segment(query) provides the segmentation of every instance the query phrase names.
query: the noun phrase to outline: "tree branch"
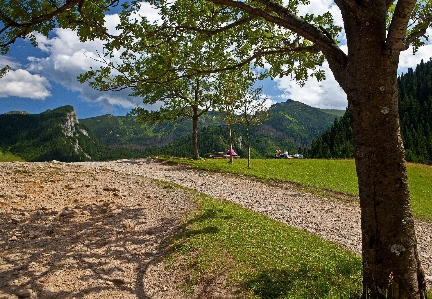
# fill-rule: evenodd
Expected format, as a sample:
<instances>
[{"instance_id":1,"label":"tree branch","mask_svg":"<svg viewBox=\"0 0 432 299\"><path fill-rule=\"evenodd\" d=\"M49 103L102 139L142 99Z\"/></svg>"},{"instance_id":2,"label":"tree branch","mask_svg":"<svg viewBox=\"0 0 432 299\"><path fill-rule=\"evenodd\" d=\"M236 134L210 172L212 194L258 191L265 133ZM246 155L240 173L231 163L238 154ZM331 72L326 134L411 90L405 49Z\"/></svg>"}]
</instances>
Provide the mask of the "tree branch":
<instances>
[{"instance_id":1,"label":"tree branch","mask_svg":"<svg viewBox=\"0 0 432 299\"><path fill-rule=\"evenodd\" d=\"M2 10L0 10L0 15L2 19L6 21L3 28L0 30L0 34L2 34L8 30L12 28L22 29L15 33L13 38L9 39L9 41L0 44L0 47L6 47L12 44L19 38L23 38L29 34L32 30L32 27L36 25L44 22L49 21L57 15L62 13L67 10L80 3L82 3L87 0L72 0L64 2L66 3L50 13L44 14L35 18L34 18L29 21L22 23L18 22L14 20L10 17Z\"/></svg>"},{"instance_id":2,"label":"tree branch","mask_svg":"<svg viewBox=\"0 0 432 299\"><path fill-rule=\"evenodd\" d=\"M71 1L66 1L66 3L60 7L50 13L44 14L35 18L34 18L27 22L23 23L16 22L12 20L13 19L7 17L3 10L0 10L0 12L1 16L6 18L10 20L10 23L6 26L4 27L28 27L36 25L43 22L51 20L51 19L57 15L78 4L82 4L87 0L69 0ZM0 32L4 31L5 30L1 30Z\"/></svg>"},{"instance_id":3,"label":"tree branch","mask_svg":"<svg viewBox=\"0 0 432 299\"><path fill-rule=\"evenodd\" d=\"M413 41L420 37L425 36L427 31L427 27L420 30L409 35L405 38L402 50L407 50L410 46ZM427 21L430 23L432 20L432 19L431 19Z\"/></svg>"},{"instance_id":4,"label":"tree branch","mask_svg":"<svg viewBox=\"0 0 432 299\"><path fill-rule=\"evenodd\" d=\"M255 17L257 16L251 16L244 18L230 24L226 26L216 29L213 30L203 29L191 26L187 26L163 27L163 29L172 29L181 31L185 30L192 31L204 34L213 35L224 32L236 27L246 24L252 20L257 18Z\"/></svg>"},{"instance_id":5,"label":"tree branch","mask_svg":"<svg viewBox=\"0 0 432 299\"><path fill-rule=\"evenodd\" d=\"M6 35L5 41L0 43L0 47L7 50L8 46L12 44L19 38L24 38L34 30L34 27L45 22L50 22L57 16L71 9L75 6L77 6L77 10L82 17L87 23L102 29L104 27L100 24L98 22L89 20L82 11L82 7L87 0L66 0L62 6L58 7L53 6L54 10L48 13L42 13L36 17L24 22L17 21L12 17L7 14L5 10L1 9L0 12L0 16L3 26L0 30L0 34ZM110 8L119 4L119 0L112 0L108 6ZM103 35L109 36L105 30L101 31ZM7 36L9 30L10 36Z\"/></svg>"},{"instance_id":6,"label":"tree branch","mask_svg":"<svg viewBox=\"0 0 432 299\"><path fill-rule=\"evenodd\" d=\"M120 70L116 66L112 66L112 68L121 73L123 77L128 81L128 84L116 85L118 84L111 84L105 88L99 89L105 91L120 91L129 88L135 88L139 83L150 84L164 84L184 78L191 78L202 75L205 75L235 70L249 64L254 60L261 57L269 55L279 55L293 52L298 53L319 53L320 49L316 46L301 46L296 48L282 48L275 50L262 50L258 51L249 57L240 62L225 67L202 70L204 69L186 68L177 68L169 70L165 70L164 73L156 77L148 78L142 77L136 78L132 78ZM169 76L170 73L184 73L180 76Z\"/></svg>"},{"instance_id":7,"label":"tree branch","mask_svg":"<svg viewBox=\"0 0 432 299\"><path fill-rule=\"evenodd\" d=\"M343 74L347 62L347 58L345 54L337 45L334 41L326 36L324 32L305 21L293 14L283 6L271 0L256 0L266 6L266 10L259 8L253 7L241 1L229 0L208 0L214 3L238 8L252 15L259 17L296 33L306 39L314 43L319 51L322 51L331 65L332 71L335 72L335 77ZM339 0L338 2L344 1L345 4L358 7L354 0Z\"/></svg>"},{"instance_id":8,"label":"tree branch","mask_svg":"<svg viewBox=\"0 0 432 299\"><path fill-rule=\"evenodd\" d=\"M416 3L416 0L398 0L395 10L388 32L386 44L386 49L391 52L396 51L402 51L407 49L406 41L405 36L406 37L407 26L411 16L411 13ZM415 37L417 33L411 36L411 40Z\"/></svg>"}]
</instances>

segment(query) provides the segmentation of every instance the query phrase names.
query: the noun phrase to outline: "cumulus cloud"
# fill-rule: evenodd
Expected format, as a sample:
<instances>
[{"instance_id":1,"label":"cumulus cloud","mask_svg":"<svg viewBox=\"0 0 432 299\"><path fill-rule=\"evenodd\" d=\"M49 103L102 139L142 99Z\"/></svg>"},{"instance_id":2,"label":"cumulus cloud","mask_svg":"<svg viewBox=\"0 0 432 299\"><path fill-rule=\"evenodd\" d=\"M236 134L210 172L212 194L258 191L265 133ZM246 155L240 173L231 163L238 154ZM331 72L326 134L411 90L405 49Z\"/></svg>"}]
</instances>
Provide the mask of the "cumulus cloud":
<instances>
[{"instance_id":1,"label":"cumulus cloud","mask_svg":"<svg viewBox=\"0 0 432 299\"><path fill-rule=\"evenodd\" d=\"M289 77L277 78L275 80L279 89L284 93L284 97L290 99L304 103L310 106L325 109L337 109L344 110L347 106L347 100L344 92L334 78L332 73L326 62L323 66L326 74L326 80L319 82L314 78L310 78L303 87L299 86L295 81Z\"/></svg>"},{"instance_id":2,"label":"cumulus cloud","mask_svg":"<svg viewBox=\"0 0 432 299\"><path fill-rule=\"evenodd\" d=\"M32 74L26 70L20 69L15 70L11 69L4 77L0 78L0 83L2 87L0 90L0 97L7 97L12 96L17 97L34 99L38 100L42 100L50 96L51 94L49 90L51 86L48 80L41 76L36 74ZM17 66L9 64L13 68Z\"/></svg>"},{"instance_id":3,"label":"cumulus cloud","mask_svg":"<svg viewBox=\"0 0 432 299\"><path fill-rule=\"evenodd\" d=\"M154 6L147 2L141 2L140 4L140 8L138 12L132 16L132 18L139 17L137 18L143 17L148 18L146 19L150 22L158 22L162 19L161 18L158 11Z\"/></svg>"},{"instance_id":4,"label":"cumulus cloud","mask_svg":"<svg viewBox=\"0 0 432 299\"><path fill-rule=\"evenodd\" d=\"M28 57L29 63L26 67L28 72L37 73L40 79L46 78L63 86L69 90L77 92L83 100L103 105L106 112L111 111L113 106L119 106L123 108L134 108L138 106L142 106L142 100L138 98L129 96L130 90L125 90L117 92L100 92L90 87L87 83L81 84L77 81L77 76L87 71L92 67L98 69L102 64L99 54L103 52L103 42L99 40L89 41L82 43L76 33L67 29L54 29L54 37L48 38L39 34L35 34L38 41L38 47L47 54L47 57ZM133 17L145 16L151 21L156 21L160 18L155 8L148 3L142 3L139 12ZM110 34L117 34L120 32L115 28L119 21L119 16L116 14L105 16L105 23ZM49 85L43 85L39 82L39 86L49 87ZM33 92L42 96L42 92ZM48 82L46 79L40 81ZM14 84L18 84L16 80Z\"/></svg>"},{"instance_id":5,"label":"cumulus cloud","mask_svg":"<svg viewBox=\"0 0 432 299\"><path fill-rule=\"evenodd\" d=\"M72 91L78 92L81 98L89 102L97 102L104 106L106 111L110 111L111 106L119 106L123 108L132 108L140 105L140 99L129 96L130 90L126 90L119 92L100 92L90 87L87 83L81 84L77 81L77 76L87 71L92 67L96 69L102 64L98 53L102 53L103 49L103 43L98 40L82 43L73 31L65 29L55 29L56 37L48 39L42 35L37 35L39 47L50 55L45 58L29 57L30 62L29 69L42 75Z\"/></svg>"},{"instance_id":6,"label":"cumulus cloud","mask_svg":"<svg viewBox=\"0 0 432 299\"><path fill-rule=\"evenodd\" d=\"M9 58L8 56L0 55L0 67L4 67L4 66L8 65L12 68L10 69L16 69L20 67L20 64L17 62Z\"/></svg>"}]
</instances>

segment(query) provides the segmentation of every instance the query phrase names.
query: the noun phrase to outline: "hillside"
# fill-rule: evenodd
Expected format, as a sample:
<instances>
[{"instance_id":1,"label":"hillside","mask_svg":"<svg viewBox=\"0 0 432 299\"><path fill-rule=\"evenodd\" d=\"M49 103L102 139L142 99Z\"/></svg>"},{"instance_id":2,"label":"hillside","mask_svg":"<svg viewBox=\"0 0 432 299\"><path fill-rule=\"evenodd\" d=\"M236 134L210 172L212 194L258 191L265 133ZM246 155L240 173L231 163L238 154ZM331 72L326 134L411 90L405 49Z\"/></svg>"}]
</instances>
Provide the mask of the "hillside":
<instances>
[{"instance_id":1,"label":"hillside","mask_svg":"<svg viewBox=\"0 0 432 299\"><path fill-rule=\"evenodd\" d=\"M105 147L90 130L79 124L74 108L71 106L64 106L53 110L49 110L39 114L30 114L23 112L13 112L0 115L0 149L5 152L10 152L28 161L42 161L57 160L65 162L95 160L99 159L102 152Z\"/></svg>"},{"instance_id":2,"label":"hillside","mask_svg":"<svg viewBox=\"0 0 432 299\"><path fill-rule=\"evenodd\" d=\"M90 128L105 145L111 148L127 148L138 149L149 154L155 153L182 156L190 156L191 148L191 135L192 125L190 120L185 120L160 124L137 124L132 116L121 117L108 115L79 120L80 122ZM327 111L311 107L296 101L288 100L283 103L277 103L271 109L271 115L262 125L251 127L251 134L252 154L257 157L273 155L277 147L285 148L292 152L302 148L310 147L312 140L331 126L337 116L338 111L332 110ZM217 113L212 112L200 118L199 129L199 149L201 156L206 156L214 151L224 151L228 146L228 131ZM245 136L244 127L238 125L233 127L234 145L240 154L244 156Z\"/></svg>"},{"instance_id":3,"label":"hillside","mask_svg":"<svg viewBox=\"0 0 432 299\"><path fill-rule=\"evenodd\" d=\"M148 150L154 148L159 148L169 144L173 141L191 133L192 124L190 120L175 121L169 121L162 124L139 124L134 116L115 116L108 114L107 115L99 116L80 120L80 123L90 128L101 141L107 146L111 148L115 148L122 147L143 150ZM221 125L223 122L214 117L214 113L210 113L201 119L200 123L201 127L212 125Z\"/></svg>"},{"instance_id":4,"label":"hillside","mask_svg":"<svg viewBox=\"0 0 432 299\"><path fill-rule=\"evenodd\" d=\"M410 68L406 74L402 74L398 79L399 103L399 112L402 138L406 152L406 160L410 162L432 164L432 63L432 59L426 62L422 61L415 69ZM314 141L308 154L310 157L321 158L345 158L354 156L351 123L350 125L349 114L347 111L344 116L338 120L336 120L330 129L321 135Z\"/></svg>"},{"instance_id":5,"label":"hillside","mask_svg":"<svg viewBox=\"0 0 432 299\"><path fill-rule=\"evenodd\" d=\"M16 111L0 115L0 151L9 152L28 161L44 161L57 160L67 162L97 160L112 160L122 158L138 157L163 154L187 157L191 155L191 120L185 120L160 124L138 124L133 116L120 117L107 115L86 119L78 120L74 108L70 106L64 106L53 110L49 110L39 114L30 114L23 111ZM271 109L271 115L262 125L250 127L252 151L252 157L265 157L273 155L278 146L293 152L301 148L309 147L313 139L328 128L333 122L336 117L334 113L316 109L295 101L287 100L286 102L275 104ZM200 119L199 150L202 157L206 157L214 151L225 151L228 146L228 131L219 114L211 112ZM233 128L234 146L240 155L246 156L246 140L245 127L236 124Z\"/></svg>"}]
</instances>

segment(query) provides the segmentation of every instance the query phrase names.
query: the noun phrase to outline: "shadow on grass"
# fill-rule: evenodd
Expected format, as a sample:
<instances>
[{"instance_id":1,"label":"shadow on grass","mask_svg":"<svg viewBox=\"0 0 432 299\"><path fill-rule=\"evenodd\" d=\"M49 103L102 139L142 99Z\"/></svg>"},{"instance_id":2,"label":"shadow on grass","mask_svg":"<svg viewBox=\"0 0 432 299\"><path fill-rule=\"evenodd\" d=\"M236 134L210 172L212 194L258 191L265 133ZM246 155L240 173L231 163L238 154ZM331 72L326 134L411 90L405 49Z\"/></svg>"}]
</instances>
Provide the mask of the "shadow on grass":
<instances>
[{"instance_id":1,"label":"shadow on grass","mask_svg":"<svg viewBox=\"0 0 432 299\"><path fill-rule=\"evenodd\" d=\"M219 233L220 229L215 226L208 226L204 228L196 230L190 228L186 229L188 227L194 224L199 223L205 222L212 219L221 219L228 220L234 217L230 215L223 215L219 209L205 209L202 213L194 217L188 221L183 225L184 234L181 238L186 238L201 234L215 234Z\"/></svg>"},{"instance_id":2,"label":"shadow on grass","mask_svg":"<svg viewBox=\"0 0 432 299\"><path fill-rule=\"evenodd\" d=\"M300 255L294 260L290 258L283 262L275 258L285 265L279 268L277 262L262 264L253 262L247 265L242 265L240 272L249 269L241 280L234 279L237 286L242 289L241 293L250 293L261 299L304 298L332 298L360 299L359 279L358 270L361 266L361 261L357 258L344 255L330 249L325 251L326 257L322 260L310 262L310 253L305 252L304 259ZM237 276L237 262L231 259L229 246L234 246L242 253L241 247L251 243L264 244L260 238L249 240L244 240L244 245L239 237L239 242L228 245L228 248L220 248L207 243L202 245L201 241L210 242L211 238L197 235L222 234L221 239L225 239L223 230L228 229L231 235L227 239L231 238L234 233L228 224L226 229L213 224L219 220L227 218L235 218L235 216L226 216L230 213L223 209L212 208L205 210L185 224L184 233L178 237L175 249L183 253L190 251L192 258L187 264L190 269L202 274L189 284L196 286L196 281L221 281L224 276L228 282L227 272ZM216 262L212 262L211 265L205 264L203 269L212 268L211 273L205 273L197 263L197 255L207 256L213 255ZM225 259L233 263L222 267L216 261ZM264 248L264 251L259 251L255 254L265 254L273 252L273 248ZM199 228L192 229L190 224L198 224ZM227 256L218 256L226 252ZM317 249L311 248L312 252ZM194 251L197 247L200 250Z\"/></svg>"},{"instance_id":3,"label":"shadow on grass","mask_svg":"<svg viewBox=\"0 0 432 299\"><path fill-rule=\"evenodd\" d=\"M255 278L251 279L245 283L245 287L260 298L265 299L294 298L335 298L360 299L360 294L356 291L343 291L336 286L331 284L327 277L322 277L316 274L311 274L311 273L306 266L292 271L273 269L259 273Z\"/></svg>"}]
</instances>

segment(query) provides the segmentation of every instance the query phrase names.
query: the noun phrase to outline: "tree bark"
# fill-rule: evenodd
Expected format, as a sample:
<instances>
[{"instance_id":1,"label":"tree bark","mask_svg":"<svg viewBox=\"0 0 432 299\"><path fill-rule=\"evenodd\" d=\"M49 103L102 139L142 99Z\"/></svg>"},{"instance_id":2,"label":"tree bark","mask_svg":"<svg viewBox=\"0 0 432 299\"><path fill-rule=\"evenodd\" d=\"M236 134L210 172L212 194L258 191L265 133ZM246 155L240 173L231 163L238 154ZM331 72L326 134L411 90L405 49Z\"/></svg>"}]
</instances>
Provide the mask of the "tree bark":
<instances>
[{"instance_id":1,"label":"tree bark","mask_svg":"<svg viewBox=\"0 0 432 299\"><path fill-rule=\"evenodd\" d=\"M232 133L231 124L228 124L229 141L229 150L230 154L229 163L231 163L232 164L234 159L232 153L233 149L232 142Z\"/></svg>"},{"instance_id":2,"label":"tree bark","mask_svg":"<svg viewBox=\"0 0 432 299\"><path fill-rule=\"evenodd\" d=\"M353 129L356 169L358 178L361 212L363 271L363 297L368 298L426 298L425 278L418 255L414 223L410 202L410 195L406 171L405 154L400 132L398 106L397 71L399 52L393 53L386 51L384 46L386 37L384 11L367 10L361 17L349 21L345 20L349 49L346 73L346 88Z\"/></svg>"}]
</instances>

